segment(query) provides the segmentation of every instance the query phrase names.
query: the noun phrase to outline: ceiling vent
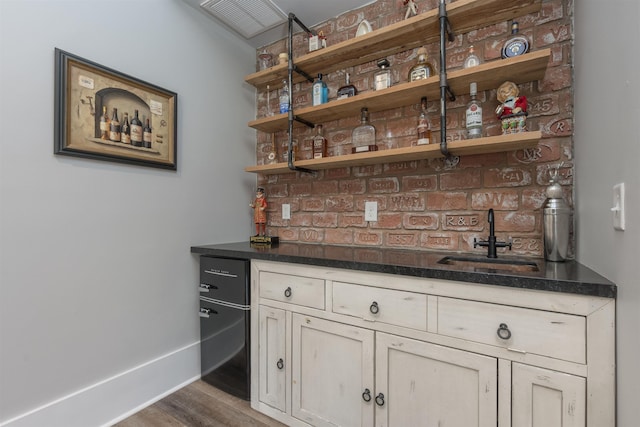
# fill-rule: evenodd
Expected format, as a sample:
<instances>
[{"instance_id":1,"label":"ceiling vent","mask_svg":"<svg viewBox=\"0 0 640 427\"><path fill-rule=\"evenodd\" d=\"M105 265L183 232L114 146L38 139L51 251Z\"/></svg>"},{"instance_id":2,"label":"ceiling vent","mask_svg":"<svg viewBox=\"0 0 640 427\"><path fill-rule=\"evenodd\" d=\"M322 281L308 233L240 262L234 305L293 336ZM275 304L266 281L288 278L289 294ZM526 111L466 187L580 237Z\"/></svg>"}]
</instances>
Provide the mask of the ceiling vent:
<instances>
[{"instance_id":1,"label":"ceiling vent","mask_svg":"<svg viewBox=\"0 0 640 427\"><path fill-rule=\"evenodd\" d=\"M287 21L287 15L270 0L205 0L200 5L205 11L217 18L244 37L248 39Z\"/></svg>"}]
</instances>

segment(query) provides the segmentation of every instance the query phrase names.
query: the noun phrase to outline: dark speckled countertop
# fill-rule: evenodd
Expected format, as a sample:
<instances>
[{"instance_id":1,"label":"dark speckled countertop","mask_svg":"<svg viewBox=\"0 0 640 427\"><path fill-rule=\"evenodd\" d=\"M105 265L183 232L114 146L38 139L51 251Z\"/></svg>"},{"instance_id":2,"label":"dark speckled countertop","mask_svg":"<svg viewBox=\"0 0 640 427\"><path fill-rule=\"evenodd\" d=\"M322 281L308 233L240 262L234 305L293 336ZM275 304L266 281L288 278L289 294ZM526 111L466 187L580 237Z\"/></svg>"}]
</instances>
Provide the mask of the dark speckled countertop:
<instances>
[{"instance_id":1,"label":"dark speckled countertop","mask_svg":"<svg viewBox=\"0 0 640 427\"><path fill-rule=\"evenodd\" d=\"M477 256L478 254L459 254L448 252L433 252L357 247L338 246L285 242L273 247L252 247L249 242L230 243L195 246L191 247L191 252L196 254L232 258L265 260L362 271L477 283L528 289L615 298L617 291L616 285L592 270L575 261L557 262L547 262L543 259L525 258L517 258L499 255L499 259L527 261L536 263L539 271L517 272L487 268L439 264L438 261L447 256Z\"/></svg>"}]
</instances>

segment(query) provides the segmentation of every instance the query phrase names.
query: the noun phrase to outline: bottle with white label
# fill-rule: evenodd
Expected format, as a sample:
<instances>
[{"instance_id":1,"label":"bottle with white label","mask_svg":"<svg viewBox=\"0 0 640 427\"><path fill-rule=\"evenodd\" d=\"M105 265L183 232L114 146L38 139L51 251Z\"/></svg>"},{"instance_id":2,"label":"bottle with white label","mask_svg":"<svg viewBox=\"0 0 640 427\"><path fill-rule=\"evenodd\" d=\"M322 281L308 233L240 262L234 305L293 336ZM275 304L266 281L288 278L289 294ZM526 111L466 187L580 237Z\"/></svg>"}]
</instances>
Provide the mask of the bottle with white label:
<instances>
[{"instance_id":1,"label":"bottle with white label","mask_svg":"<svg viewBox=\"0 0 640 427\"><path fill-rule=\"evenodd\" d=\"M477 84L473 81L470 85L470 95L471 99L467 105L466 112L466 121L467 139L482 138L482 131L483 127L482 118L482 107L480 102L476 99L477 93Z\"/></svg>"},{"instance_id":2,"label":"bottle with white label","mask_svg":"<svg viewBox=\"0 0 640 427\"><path fill-rule=\"evenodd\" d=\"M374 90L382 90L391 87L391 70L388 68L390 65L389 61L385 58L378 61L377 64L380 70L374 74Z\"/></svg>"},{"instance_id":3,"label":"bottle with white label","mask_svg":"<svg viewBox=\"0 0 640 427\"><path fill-rule=\"evenodd\" d=\"M288 84L287 80L283 80L283 88L279 98L279 109L280 113L286 113L289 111L290 105L290 100L288 88Z\"/></svg>"}]
</instances>

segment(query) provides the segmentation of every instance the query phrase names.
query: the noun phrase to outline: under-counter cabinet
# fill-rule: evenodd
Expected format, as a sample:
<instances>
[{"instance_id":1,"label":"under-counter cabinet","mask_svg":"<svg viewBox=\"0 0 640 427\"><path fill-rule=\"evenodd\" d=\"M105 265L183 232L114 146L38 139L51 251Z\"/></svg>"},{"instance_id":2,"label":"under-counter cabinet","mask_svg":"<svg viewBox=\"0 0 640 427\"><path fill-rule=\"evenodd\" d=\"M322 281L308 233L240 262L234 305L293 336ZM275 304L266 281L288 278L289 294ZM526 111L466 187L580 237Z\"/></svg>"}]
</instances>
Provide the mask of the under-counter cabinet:
<instances>
[{"instance_id":1,"label":"under-counter cabinet","mask_svg":"<svg viewBox=\"0 0 640 427\"><path fill-rule=\"evenodd\" d=\"M292 426L349 426L574 427L614 427L615 381L614 349L615 299L608 298L374 273L254 260L252 264L252 330L252 370L252 407Z\"/></svg>"}]
</instances>

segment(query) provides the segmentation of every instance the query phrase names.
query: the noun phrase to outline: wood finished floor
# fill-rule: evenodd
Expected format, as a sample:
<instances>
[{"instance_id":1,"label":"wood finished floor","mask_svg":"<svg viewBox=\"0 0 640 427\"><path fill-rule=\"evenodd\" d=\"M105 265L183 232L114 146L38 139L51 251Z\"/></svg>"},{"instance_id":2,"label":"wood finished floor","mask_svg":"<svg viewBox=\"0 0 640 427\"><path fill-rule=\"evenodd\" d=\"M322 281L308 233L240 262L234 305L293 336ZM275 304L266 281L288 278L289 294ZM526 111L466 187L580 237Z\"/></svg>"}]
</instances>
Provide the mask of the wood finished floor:
<instances>
[{"instance_id":1,"label":"wood finished floor","mask_svg":"<svg viewBox=\"0 0 640 427\"><path fill-rule=\"evenodd\" d=\"M242 427L246 426L267 427L279 427L284 425L250 408L249 402L235 397L219 390L202 381L198 380L177 391L124 420L114 425L114 427L182 427L207 426Z\"/></svg>"}]
</instances>

